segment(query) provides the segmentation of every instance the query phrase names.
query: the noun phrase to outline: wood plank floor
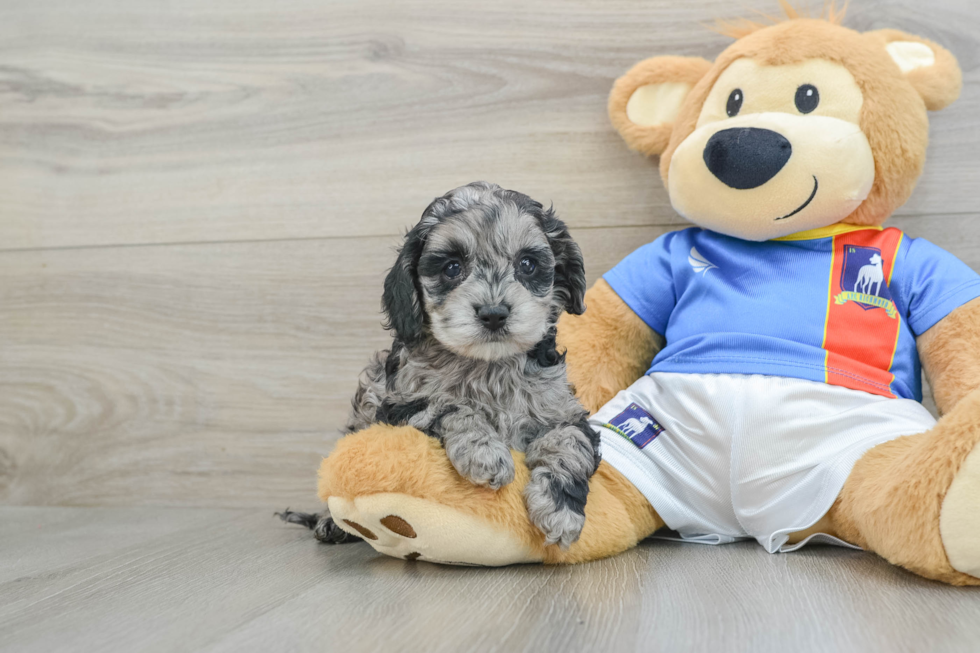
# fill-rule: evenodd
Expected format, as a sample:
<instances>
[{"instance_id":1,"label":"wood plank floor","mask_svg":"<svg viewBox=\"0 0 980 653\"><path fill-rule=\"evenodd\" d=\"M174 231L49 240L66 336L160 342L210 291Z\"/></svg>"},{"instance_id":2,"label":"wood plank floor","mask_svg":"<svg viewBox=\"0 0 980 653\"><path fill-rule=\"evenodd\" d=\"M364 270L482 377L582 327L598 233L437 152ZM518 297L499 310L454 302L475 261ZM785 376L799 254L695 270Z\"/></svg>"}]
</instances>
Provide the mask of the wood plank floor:
<instances>
[{"instance_id":1,"label":"wood plank floor","mask_svg":"<svg viewBox=\"0 0 980 653\"><path fill-rule=\"evenodd\" d=\"M21 653L69 651L349 651L502 652L677 651L816 652L975 651L980 635L980 593L923 580L868 554L831 547L812 547L791 555L771 556L752 543L718 547L651 541L610 560L569 567L453 568L381 557L365 544L330 546L318 544L303 528L279 523L270 513L237 510L114 508L26 508L0 507L0 550L6 564L0 566L0 650Z\"/></svg>"}]
</instances>

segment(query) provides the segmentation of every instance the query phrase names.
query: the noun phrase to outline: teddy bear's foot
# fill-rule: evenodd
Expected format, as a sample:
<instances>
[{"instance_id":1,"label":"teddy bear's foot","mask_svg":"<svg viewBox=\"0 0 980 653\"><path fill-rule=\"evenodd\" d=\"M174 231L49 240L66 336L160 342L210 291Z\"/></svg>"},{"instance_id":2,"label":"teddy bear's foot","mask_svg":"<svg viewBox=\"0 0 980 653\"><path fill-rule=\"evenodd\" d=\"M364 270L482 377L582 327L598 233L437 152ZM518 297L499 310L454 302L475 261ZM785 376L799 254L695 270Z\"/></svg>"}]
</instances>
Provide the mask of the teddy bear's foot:
<instances>
[{"instance_id":1,"label":"teddy bear's foot","mask_svg":"<svg viewBox=\"0 0 980 653\"><path fill-rule=\"evenodd\" d=\"M434 502L400 493L382 493L359 496L351 500L338 497L329 497L328 504L330 511L340 528L364 538L375 550L389 556L411 560L421 560L446 564L497 566L542 561L542 557L509 532L481 519Z\"/></svg>"},{"instance_id":2,"label":"teddy bear's foot","mask_svg":"<svg viewBox=\"0 0 980 653\"><path fill-rule=\"evenodd\" d=\"M829 516L838 535L922 576L956 585L980 585L980 427L975 416L980 415L980 388L960 400L930 431L882 443L871 449L857 462Z\"/></svg>"},{"instance_id":3,"label":"teddy bear's foot","mask_svg":"<svg viewBox=\"0 0 980 653\"><path fill-rule=\"evenodd\" d=\"M959 572L980 578L980 443L969 454L963 462L947 492L942 504L940 516L940 534L950 565Z\"/></svg>"},{"instance_id":4,"label":"teddy bear's foot","mask_svg":"<svg viewBox=\"0 0 980 653\"><path fill-rule=\"evenodd\" d=\"M496 491L475 485L457 473L439 442L411 427L376 425L340 439L333 453L321 464L319 493L339 526L349 533L361 536L380 553L397 557L447 563L495 566L524 562L573 563L608 557L629 548L664 524L641 493L620 474L603 462L591 479L584 526L579 537L567 551L545 543L545 536L530 520L522 492L532 476L521 453L513 453L515 480Z\"/></svg>"}]
</instances>

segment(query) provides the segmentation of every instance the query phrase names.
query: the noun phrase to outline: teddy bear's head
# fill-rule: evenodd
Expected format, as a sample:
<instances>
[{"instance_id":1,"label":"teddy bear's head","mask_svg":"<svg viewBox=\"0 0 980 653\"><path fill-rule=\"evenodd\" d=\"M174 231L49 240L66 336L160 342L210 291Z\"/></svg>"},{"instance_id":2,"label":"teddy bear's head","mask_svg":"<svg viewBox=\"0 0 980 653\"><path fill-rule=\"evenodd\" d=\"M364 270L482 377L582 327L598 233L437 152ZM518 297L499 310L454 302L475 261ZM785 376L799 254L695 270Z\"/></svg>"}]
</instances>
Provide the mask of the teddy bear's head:
<instances>
[{"instance_id":1,"label":"teddy bear's head","mask_svg":"<svg viewBox=\"0 0 980 653\"><path fill-rule=\"evenodd\" d=\"M660 154L660 170L675 210L699 226L736 237L760 241L836 224L881 225L909 196L923 167L928 137L927 110L943 109L959 95L962 73L950 52L928 40L893 30L860 33L840 26L834 16L829 19L794 18L768 27L745 22L728 32L738 39L713 62L698 58L666 56L641 61L615 83L609 102L611 120L630 147L648 155Z\"/></svg>"}]
</instances>

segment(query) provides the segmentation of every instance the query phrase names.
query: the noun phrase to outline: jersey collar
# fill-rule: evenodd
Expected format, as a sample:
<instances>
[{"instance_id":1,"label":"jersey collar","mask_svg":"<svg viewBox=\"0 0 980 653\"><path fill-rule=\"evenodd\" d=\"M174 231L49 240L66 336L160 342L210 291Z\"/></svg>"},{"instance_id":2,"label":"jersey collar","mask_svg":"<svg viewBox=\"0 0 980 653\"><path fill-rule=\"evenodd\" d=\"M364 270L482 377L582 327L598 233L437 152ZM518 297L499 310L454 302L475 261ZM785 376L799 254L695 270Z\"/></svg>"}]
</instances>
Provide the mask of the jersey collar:
<instances>
[{"instance_id":1,"label":"jersey collar","mask_svg":"<svg viewBox=\"0 0 980 653\"><path fill-rule=\"evenodd\" d=\"M863 226L840 223L814 229L800 232L774 239L776 241L792 241L811 240L827 238L855 231L866 230L873 230L880 231L884 228L880 226Z\"/></svg>"}]
</instances>

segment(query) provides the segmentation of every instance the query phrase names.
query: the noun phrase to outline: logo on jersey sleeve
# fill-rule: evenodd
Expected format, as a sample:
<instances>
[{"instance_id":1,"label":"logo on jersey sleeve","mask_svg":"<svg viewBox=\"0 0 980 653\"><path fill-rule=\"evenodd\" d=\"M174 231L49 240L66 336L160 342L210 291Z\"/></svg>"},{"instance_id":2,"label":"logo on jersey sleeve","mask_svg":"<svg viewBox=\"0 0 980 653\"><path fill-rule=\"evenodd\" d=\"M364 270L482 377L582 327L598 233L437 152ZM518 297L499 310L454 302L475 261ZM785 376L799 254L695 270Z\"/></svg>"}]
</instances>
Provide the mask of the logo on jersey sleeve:
<instances>
[{"instance_id":1,"label":"logo on jersey sleeve","mask_svg":"<svg viewBox=\"0 0 980 653\"><path fill-rule=\"evenodd\" d=\"M650 443L665 430L650 414L636 403L631 403L627 408L602 426L606 427L627 439L641 449Z\"/></svg>"},{"instance_id":2,"label":"logo on jersey sleeve","mask_svg":"<svg viewBox=\"0 0 980 653\"><path fill-rule=\"evenodd\" d=\"M891 296L884 269L881 250L876 247L849 245L844 246L844 254L840 279L840 293L834 296L834 301L838 306L852 301L867 311L878 308L884 309L889 318L893 319L897 318L897 310Z\"/></svg>"},{"instance_id":3,"label":"logo on jersey sleeve","mask_svg":"<svg viewBox=\"0 0 980 653\"><path fill-rule=\"evenodd\" d=\"M689 254L688 261L695 273L696 274L700 273L703 277L710 269L718 269L718 267L709 261L694 247L692 247Z\"/></svg>"}]
</instances>

